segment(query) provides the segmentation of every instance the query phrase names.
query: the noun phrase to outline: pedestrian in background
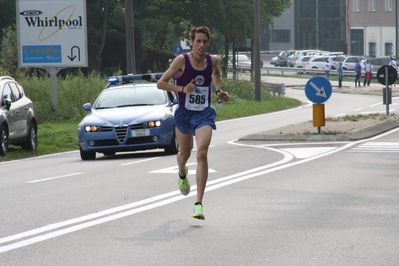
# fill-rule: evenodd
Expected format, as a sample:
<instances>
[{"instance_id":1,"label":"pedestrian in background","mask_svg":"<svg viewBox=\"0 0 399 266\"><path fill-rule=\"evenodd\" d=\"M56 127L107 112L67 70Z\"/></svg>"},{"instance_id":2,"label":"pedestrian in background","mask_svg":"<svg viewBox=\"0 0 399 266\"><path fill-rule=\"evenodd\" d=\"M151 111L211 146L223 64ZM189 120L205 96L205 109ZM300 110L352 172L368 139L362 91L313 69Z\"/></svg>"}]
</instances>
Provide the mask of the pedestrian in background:
<instances>
[{"instance_id":1,"label":"pedestrian in background","mask_svg":"<svg viewBox=\"0 0 399 266\"><path fill-rule=\"evenodd\" d=\"M371 63L370 64L370 60L367 60L365 63L363 69L364 67L365 72L364 83L363 83L365 87L367 83L367 86L370 86L370 83L372 75L372 71L373 67Z\"/></svg>"},{"instance_id":2,"label":"pedestrian in background","mask_svg":"<svg viewBox=\"0 0 399 266\"><path fill-rule=\"evenodd\" d=\"M328 59L327 59L323 67L323 70L324 68L326 78L329 79L329 75L331 67L331 64L330 64Z\"/></svg>"},{"instance_id":3,"label":"pedestrian in background","mask_svg":"<svg viewBox=\"0 0 399 266\"><path fill-rule=\"evenodd\" d=\"M394 56L390 56L390 61L388 65L394 67L396 70L397 68L397 64Z\"/></svg>"},{"instance_id":4,"label":"pedestrian in background","mask_svg":"<svg viewBox=\"0 0 399 266\"><path fill-rule=\"evenodd\" d=\"M397 70L395 71L399 70L397 68L397 63L394 56L390 56L390 61L388 65L391 66ZM396 86L396 83L392 84L395 86Z\"/></svg>"},{"instance_id":5,"label":"pedestrian in background","mask_svg":"<svg viewBox=\"0 0 399 266\"><path fill-rule=\"evenodd\" d=\"M360 81L362 66L360 65L360 61L359 58L356 62L354 69L355 71L355 87L359 86L360 88L361 84L360 86Z\"/></svg>"},{"instance_id":6,"label":"pedestrian in background","mask_svg":"<svg viewBox=\"0 0 399 266\"><path fill-rule=\"evenodd\" d=\"M339 66L337 67L338 77L338 88L341 88L342 86L343 75L343 71L342 62L339 62Z\"/></svg>"}]
</instances>

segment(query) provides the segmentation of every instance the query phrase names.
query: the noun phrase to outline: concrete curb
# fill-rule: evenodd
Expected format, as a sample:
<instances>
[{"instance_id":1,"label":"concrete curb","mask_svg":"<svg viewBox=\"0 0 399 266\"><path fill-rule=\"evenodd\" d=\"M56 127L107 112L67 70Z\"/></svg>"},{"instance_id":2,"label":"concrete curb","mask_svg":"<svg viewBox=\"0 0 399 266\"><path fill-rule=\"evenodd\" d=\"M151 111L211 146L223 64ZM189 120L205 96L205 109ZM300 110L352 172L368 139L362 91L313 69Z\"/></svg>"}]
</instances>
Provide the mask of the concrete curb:
<instances>
[{"instance_id":1,"label":"concrete curb","mask_svg":"<svg viewBox=\"0 0 399 266\"><path fill-rule=\"evenodd\" d=\"M383 122L379 124L350 134L330 135L315 135L311 134L307 135L302 134L298 135L267 135L266 132L262 133L258 133L249 135L239 139L239 141L268 141L273 142L277 141L288 142L314 141L353 141L365 139L370 138L388 131L393 129L399 127L399 119L387 122Z\"/></svg>"}]
</instances>

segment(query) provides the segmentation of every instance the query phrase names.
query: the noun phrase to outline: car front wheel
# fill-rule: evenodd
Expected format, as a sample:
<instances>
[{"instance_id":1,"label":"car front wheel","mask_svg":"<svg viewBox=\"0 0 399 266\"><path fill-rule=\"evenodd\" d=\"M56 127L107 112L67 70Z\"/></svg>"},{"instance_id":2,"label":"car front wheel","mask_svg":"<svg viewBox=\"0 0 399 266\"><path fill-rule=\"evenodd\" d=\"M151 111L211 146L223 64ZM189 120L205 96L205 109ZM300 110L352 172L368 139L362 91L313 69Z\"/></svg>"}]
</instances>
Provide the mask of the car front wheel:
<instances>
[{"instance_id":1,"label":"car front wheel","mask_svg":"<svg viewBox=\"0 0 399 266\"><path fill-rule=\"evenodd\" d=\"M1 147L0 151L0 155L5 156L7 155L8 151L8 131L7 129L3 124L0 128L0 143Z\"/></svg>"},{"instance_id":2,"label":"car front wheel","mask_svg":"<svg viewBox=\"0 0 399 266\"><path fill-rule=\"evenodd\" d=\"M82 160L95 160L96 156L96 153L94 152L90 152L84 151L80 146L80 155Z\"/></svg>"},{"instance_id":3,"label":"car front wheel","mask_svg":"<svg viewBox=\"0 0 399 266\"><path fill-rule=\"evenodd\" d=\"M172 154L177 154L179 150L179 146L176 135L175 131L174 129L173 134L171 142L169 146L165 148L165 153L167 154L174 155Z\"/></svg>"},{"instance_id":4,"label":"car front wheel","mask_svg":"<svg viewBox=\"0 0 399 266\"><path fill-rule=\"evenodd\" d=\"M22 148L25 150L29 151L36 150L37 148L37 129L35 124L34 123L30 123L27 137L26 141L22 144Z\"/></svg>"}]
</instances>

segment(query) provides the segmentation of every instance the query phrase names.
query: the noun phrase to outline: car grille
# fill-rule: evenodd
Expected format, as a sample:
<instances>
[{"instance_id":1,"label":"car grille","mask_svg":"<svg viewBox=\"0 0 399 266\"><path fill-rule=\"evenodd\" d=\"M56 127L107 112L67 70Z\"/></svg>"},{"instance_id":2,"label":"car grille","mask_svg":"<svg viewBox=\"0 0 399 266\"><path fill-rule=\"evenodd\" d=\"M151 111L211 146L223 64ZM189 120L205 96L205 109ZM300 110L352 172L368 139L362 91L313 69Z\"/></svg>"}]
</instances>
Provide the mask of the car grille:
<instances>
[{"instance_id":1,"label":"car grille","mask_svg":"<svg viewBox=\"0 0 399 266\"><path fill-rule=\"evenodd\" d=\"M122 143L123 143L126 138L127 133L128 129L128 127L126 126L115 126L115 133L118 140Z\"/></svg>"}]
</instances>

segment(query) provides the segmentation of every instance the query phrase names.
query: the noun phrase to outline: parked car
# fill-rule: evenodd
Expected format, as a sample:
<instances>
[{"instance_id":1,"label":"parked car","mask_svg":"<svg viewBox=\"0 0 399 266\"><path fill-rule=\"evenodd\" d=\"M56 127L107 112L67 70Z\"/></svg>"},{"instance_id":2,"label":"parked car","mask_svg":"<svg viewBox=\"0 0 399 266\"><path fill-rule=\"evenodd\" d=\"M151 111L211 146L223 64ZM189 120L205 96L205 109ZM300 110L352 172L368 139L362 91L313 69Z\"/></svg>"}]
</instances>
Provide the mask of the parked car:
<instances>
[{"instance_id":1,"label":"parked car","mask_svg":"<svg viewBox=\"0 0 399 266\"><path fill-rule=\"evenodd\" d=\"M294 67L294 63L296 59L295 58L294 54L293 54L289 56L288 55L287 62L287 66L290 67Z\"/></svg>"},{"instance_id":2,"label":"parked car","mask_svg":"<svg viewBox=\"0 0 399 266\"><path fill-rule=\"evenodd\" d=\"M303 57L299 57L294 63L294 68L303 69L305 68L306 64L312 57L308 56L301 56ZM299 74L303 74L304 72L303 70L301 71L296 72Z\"/></svg>"},{"instance_id":3,"label":"parked car","mask_svg":"<svg viewBox=\"0 0 399 266\"><path fill-rule=\"evenodd\" d=\"M342 64L342 66L344 70L354 70L354 67L357 61L357 60L361 60L361 65L366 59L366 58L362 56L347 56L343 59Z\"/></svg>"},{"instance_id":4,"label":"parked car","mask_svg":"<svg viewBox=\"0 0 399 266\"><path fill-rule=\"evenodd\" d=\"M37 149L37 122L32 101L26 96L23 88L14 78L7 76L0 76L0 143L1 147L0 151L0 155L4 156L8 153L9 145L15 145L20 146L24 149L29 151Z\"/></svg>"},{"instance_id":5,"label":"parked car","mask_svg":"<svg viewBox=\"0 0 399 266\"><path fill-rule=\"evenodd\" d=\"M287 61L289 56L294 54L295 52L295 50L290 50L288 51L283 51L279 53L277 61L275 65L276 66L286 67L287 65Z\"/></svg>"},{"instance_id":6,"label":"parked car","mask_svg":"<svg viewBox=\"0 0 399 266\"><path fill-rule=\"evenodd\" d=\"M163 74L147 74L143 75L131 75L112 77L109 78L109 83L105 89L99 94L93 105L85 103L82 109L89 112L78 125L78 134L81 160L94 160L97 152L106 155L113 155L117 152L121 152L156 149L164 149L165 153L170 154L177 154L179 147L175 133L175 127L174 112L177 105L177 100L174 93L158 89L156 82L145 82L135 83L135 80L143 79L149 81L155 81L160 78Z\"/></svg>"},{"instance_id":7,"label":"parked car","mask_svg":"<svg viewBox=\"0 0 399 266\"><path fill-rule=\"evenodd\" d=\"M271 65L275 65L277 63L278 57L277 56L272 58L271 57L270 63Z\"/></svg>"},{"instance_id":8,"label":"parked car","mask_svg":"<svg viewBox=\"0 0 399 266\"><path fill-rule=\"evenodd\" d=\"M331 68L334 70L336 70L338 68L339 64L339 62L342 62L345 57L340 55L336 56L331 56L330 59Z\"/></svg>"},{"instance_id":9,"label":"parked car","mask_svg":"<svg viewBox=\"0 0 399 266\"><path fill-rule=\"evenodd\" d=\"M322 70L324 65L327 62L325 61L331 59L327 56L323 56L325 57L312 57L306 64L305 69L315 69Z\"/></svg>"},{"instance_id":10,"label":"parked car","mask_svg":"<svg viewBox=\"0 0 399 266\"><path fill-rule=\"evenodd\" d=\"M250 59L247 55L243 54L236 54L235 65L236 63L236 69L241 72L250 71L251 71L252 64ZM233 59L232 55L229 55L228 67L228 71L232 71L233 69ZM260 67L263 67L263 62L264 61L260 60Z\"/></svg>"},{"instance_id":11,"label":"parked car","mask_svg":"<svg viewBox=\"0 0 399 266\"><path fill-rule=\"evenodd\" d=\"M389 56L387 56L385 57L370 58L369 60L373 67L372 72L377 72L379 69L380 68L385 65L389 65L389 63L391 60ZM399 67L399 59L395 59L396 62ZM372 75L372 78L376 78L376 75ZM363 61L362 66L364 68L365 61L364 63ZM399 77L399 71L398 73L398 79Z\"/></svg>"},{"instance_id":12,"label":"parked car","mask_svg":"<svg viewBox=\"0 0 399 266\"><path fill-rule=\"evenodd\" d=\"M373 66L373 71L377 72L379 68L385 65L388 65L390 61L390 57L388 56L386 57L370 58L370 62ZM395 59L396 62L399 67L399 59Z\"/></svg>"}]
</instances>

